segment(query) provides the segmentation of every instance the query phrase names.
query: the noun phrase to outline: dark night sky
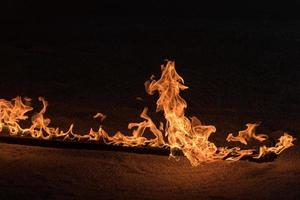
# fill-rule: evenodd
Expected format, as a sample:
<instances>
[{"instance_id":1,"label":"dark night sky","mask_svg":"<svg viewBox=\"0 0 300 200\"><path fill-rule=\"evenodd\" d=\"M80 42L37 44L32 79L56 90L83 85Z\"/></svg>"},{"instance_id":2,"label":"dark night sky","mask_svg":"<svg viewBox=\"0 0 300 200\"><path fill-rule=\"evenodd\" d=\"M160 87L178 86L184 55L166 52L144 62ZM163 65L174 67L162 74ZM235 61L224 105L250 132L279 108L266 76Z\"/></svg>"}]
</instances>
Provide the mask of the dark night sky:
<instances>
[{"instance_id":1,"label":"dark night sky","mask_svg":"<svg viewBox=\"0 0 300 200\"><path fill-rule=\"evenodd\" d=\"M157 0L141 1L121 1L113 0L81 2L61 2L57 3L52 1L14 0L9 1L8 0L0 2L2 10L1 15L9 19L20 18L24 19L24 16L36 18L41 18L41 16L51 18L54 16L88 16L137 16L169 16L192 17L210 17L225 18L229 17L256 18L266 17L266 16L274 18L299 18L298 10L299 6L299 3L293 4L278 2L272 2L272 4L265 2L256 3L252 1L240 1L236 2L232 1L221 2L213 1L203 1L199 2L187 1L161 1Z\"/></svg>"},{"instance_id":2,"label":"dark night sky","mask_svg":"<svg viewBox=\"0 0 300 200\"><path fill-rule=\"evenodd\" d=\"M190 87L190 91L185 94L189 104L195 109L208 112L213 108L221 110L231 109L242 111L270 113L274 116L282 115L295 117L299 107L300 88L299 84L300 20L297 6L277 3L270 4L238 3L207 3L198 5L180 2L164 3L157 1L122 3L115 1L84 3L61 3L26 1L2 1L1 22L1 65L2 70L1 91L4 97L12 97L18 95L38 96L42 95L50 98L82 98L127 105L137 96L145 96L143 83L152 73L159 75L159 66L165 58L176 59L178 70Z\"/></svg>"}]
</instances>

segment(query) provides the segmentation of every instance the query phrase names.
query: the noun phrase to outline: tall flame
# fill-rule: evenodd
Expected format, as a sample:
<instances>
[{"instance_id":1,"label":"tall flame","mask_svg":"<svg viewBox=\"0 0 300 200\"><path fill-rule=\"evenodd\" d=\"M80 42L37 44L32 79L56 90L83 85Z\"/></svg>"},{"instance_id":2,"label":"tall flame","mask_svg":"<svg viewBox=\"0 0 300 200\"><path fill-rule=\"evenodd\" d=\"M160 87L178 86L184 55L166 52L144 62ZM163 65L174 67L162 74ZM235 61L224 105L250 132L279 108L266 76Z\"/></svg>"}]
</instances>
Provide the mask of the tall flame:
<instances>
[{"instance_id":1,"label":"tall flame","mask_svg":"<svg viewBox=\"0 0 300 200\"><path fill-rule=\"evenodd\" d=\"M184 79L175 71L175 62L167 60L166 64L161 66L162 74L159 80L155 80L153 76L145 84L146 91L151 95L157 91L159 95L156 112L163 111L167 123L160 122L159 129L147 114L148 107L144 109L140 116L144 121L137 123L129 123L127 128L132 129L131 135L126 135L120 132L118 132L111 136L100 125L97 131L90 129L89 133L85 134L80 134L74 133L72 123L67 131L49 126L51 121L50 119L45 117L46 110L48 105L47 101L41 97L39 99L43 105L42 109L32 117L30 126L26 128L22 128L20 123L28 118L27 112L34 110L30 105L31 99L27 98L16 97L10 101L4 99L0 99L0 133L7 129L10 135L21 136L29 136L46 140L54 138L60 138L66 140L102 141L107 144L130 146L135 146L170 147L170 157L176 158L177 152L181 151L187 158L194 167L203 162L219 160L224 159L234 161L238 160L245 156L250 156L257 159L269 153L279 154L286 149L292 146L295 139L287 133L280 137L278 143L273 147L260 146L258 152L254 149L242 149L239 147L227 148L229 147L217 147L213 142L209 141L210 135L216 131L216 127L211 125L204 125L198 118L194 117L189 118L185 116L186 102L180 95L180 91L189 88L184 85ZM256 134L255 130L258 124L247 124L247 129L239 132L235 137L232 133L227 136L227 142L235 141L246 145L249 140L253 139L261 142L267 139L267 135L263 134ZM153 133L154 138L150 139L143 136L146 129ZM97 113L93 118L99 118L101 122L106 116L101 113Z\"/></svg>"}]
</instances>

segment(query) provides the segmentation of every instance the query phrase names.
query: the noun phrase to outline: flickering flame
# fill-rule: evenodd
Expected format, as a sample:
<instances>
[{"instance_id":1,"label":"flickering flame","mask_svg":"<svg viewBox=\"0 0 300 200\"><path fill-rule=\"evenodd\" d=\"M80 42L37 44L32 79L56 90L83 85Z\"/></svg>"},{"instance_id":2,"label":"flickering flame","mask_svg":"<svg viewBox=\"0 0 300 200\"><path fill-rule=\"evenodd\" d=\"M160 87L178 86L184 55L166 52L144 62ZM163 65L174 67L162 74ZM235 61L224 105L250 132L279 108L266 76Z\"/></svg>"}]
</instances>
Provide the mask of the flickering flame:
<instances>
[{"instance_id":1,"label":"flickering flame","mask_svg":"<svg viewBox=\"0 0 300 200\"><path fill-rule=\"evenodd\" d=\"M167 123L160 122L158 127L147 114L148 108L144 108L140 116L144 121L137 123L129 123L128 128L133 130L130 135L119 132L111 136L100 125L97 131L92 129L86 134L80 134L74 133L73 129L74 125L72 123L68 130L64 131L59 128L55 128L50 126L51 119L45 117L46 110L48 105L47 101L41 97L39 99L43 105L42 109L32 117L30 126L26 128L21 127L20 123L28 118L28 112L34 109L30 106L31 98L25 98L17 97L9 101L0 98L0 133L7 129L10 135L19 136L29 136L46 140L49 140L54 138L67 140L102 141L107 144L129 146L145 146L158 147L162 148L166 147L170 147L170 157L177 158L176 154L179 150L184 154L193 166L196 166L203 162L222 160L222 159L234 161L238 160L245 156L250 156L257 159L269 153L279 154L286 149L292 146L295 139L290 135L286 133L279 138L279 142L273 147L260 146L258 154L256 149L242 149L239 147L227 148L229 147L217 147L213 142L209 141L210 135L216 132L216 127L211 125L204 125L198 118L185 116L186 102L180 95L180 91L188 88L184 83L183 77L179 76L175 69L175 63L168 60L166 64L161 66L162 74L159 80L155 80L153 75L145 84L146 91L151 95L158 91L159 97L157 101L157 112L162 111ZM261 142L269 138L264 134L256 134L255 130L258 124L247 124L247 129L239 132L235 137L231 132L227 138L227 142L239 142L247 146L249 140L253 139ZM151 139L142 136L147 128L155 137ZM93 117L98 119L102 122L106 117L103 113L98 113Z\"/></svg>"}]
</instances>

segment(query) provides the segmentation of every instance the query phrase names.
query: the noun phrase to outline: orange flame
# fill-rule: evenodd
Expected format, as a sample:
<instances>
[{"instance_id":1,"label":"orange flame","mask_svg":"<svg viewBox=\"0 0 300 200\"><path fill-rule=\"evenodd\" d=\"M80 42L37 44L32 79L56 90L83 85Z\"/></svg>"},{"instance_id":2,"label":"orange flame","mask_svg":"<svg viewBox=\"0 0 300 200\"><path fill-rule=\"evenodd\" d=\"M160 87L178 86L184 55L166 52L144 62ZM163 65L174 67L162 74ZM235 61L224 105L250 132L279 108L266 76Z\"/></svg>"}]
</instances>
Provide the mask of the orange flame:
<instances>
[{"instance_id":1,"label":"orange flame","mask_svg":"<svg viewBox=\"0 0 300 200\"><path fill-rule=\"evenodd\" d=\"M181 151L187 158L194 167L203 162L212 161L223 159L234 161L238 160L245 156L252 156L255 160L269 153L279 154L284 150L292 146L295 139L290 135L286 133L279 138L279 142L273 147L260 146L258 155L255 149L242 149L239 147L227 148L229 147L218 147L213 143L209 141L210 135L216 131L215 126L209 125L203 125L199 119L195 117L189 118L185 116L186 102L180 95L180 91L188 88L184 83L183 77L179 76L175 69L175 63L168 60L166 64L161 66L162 74L159 80L155 80L153 75L145 84L146 91L151 95L157 91L159 95L157 103L157 112L163 111L167 123L160 122L159 129L147 114L148 107L144 109L140 116L144 121L137 123L129 123L128 128L133 130L130 136L119 132L111 136L100 126L96 132L91 128L88 134L77 134L72 131L74 126L72 123L67 131L49 126L52 121L44 116L48 105L47 101L41 97L39 99L43 105L42 109L32 117L30 127L26 128L21 127L20 122L28 119L27 112L34 110L30 105L31 99L27 98L16 97L10 101L4 99L0 99L0 133L7 129L10 135L29 136L46 140L54 138L61 138L65 140L74 140L97 141L103 140L104 143L108 144L128 146L135 146L170 147L170 157L176 158L176 152ZM267 135L263 134L256 134L255 130L258 124L247 124L247 129L239 132L235 137L231 132L227 138L227 142L238 141L245 145L251 138L261 142L267 139ZM146 129L149 129L154 136L153 140L143 136ZM99 118L101 122L107 117L101 113L97 113L93 118Z\"/></svg>"}]
</instances>

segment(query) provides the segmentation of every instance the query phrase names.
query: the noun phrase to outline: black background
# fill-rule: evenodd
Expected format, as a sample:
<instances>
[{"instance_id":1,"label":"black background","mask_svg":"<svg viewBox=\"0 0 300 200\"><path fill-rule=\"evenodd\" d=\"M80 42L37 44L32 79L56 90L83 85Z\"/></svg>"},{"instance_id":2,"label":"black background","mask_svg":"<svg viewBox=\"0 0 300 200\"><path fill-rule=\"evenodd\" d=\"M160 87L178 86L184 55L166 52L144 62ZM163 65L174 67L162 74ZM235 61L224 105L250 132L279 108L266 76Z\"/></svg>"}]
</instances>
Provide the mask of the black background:
<instances>
[{"instance_id":1,"label":"black background","mask_svg":"<svg viewBox=\"0 0 300 200\"><path fill-rule=\"evenodd\" d=\"M175 59L178 72L182 75L190 89L182 94L187 100L191 114L204 113L217 113L242 115L242 113L249 113L261 120L271 119L275 121L282 119L294 121L299 118L299 106L300 88L299 84L300 66L299 54L300 50L300 25L299 6L273 2L272 4L247 2L213 2L209 3L167 2L153 1L127 2L107 1L55 3L39 1L1 1L1 17L0 58L1 73L0 90L3 98L11 98L18 95L35 97L44 96L51 101L62 101L68 104L83 102L104 107L111 106L119 106L136 107L135 97L147 98L143 84L152 74L160 75L160 65L166 59ZM143 104L153 103L155 98Z\"/></svg>"}]
</instances>

